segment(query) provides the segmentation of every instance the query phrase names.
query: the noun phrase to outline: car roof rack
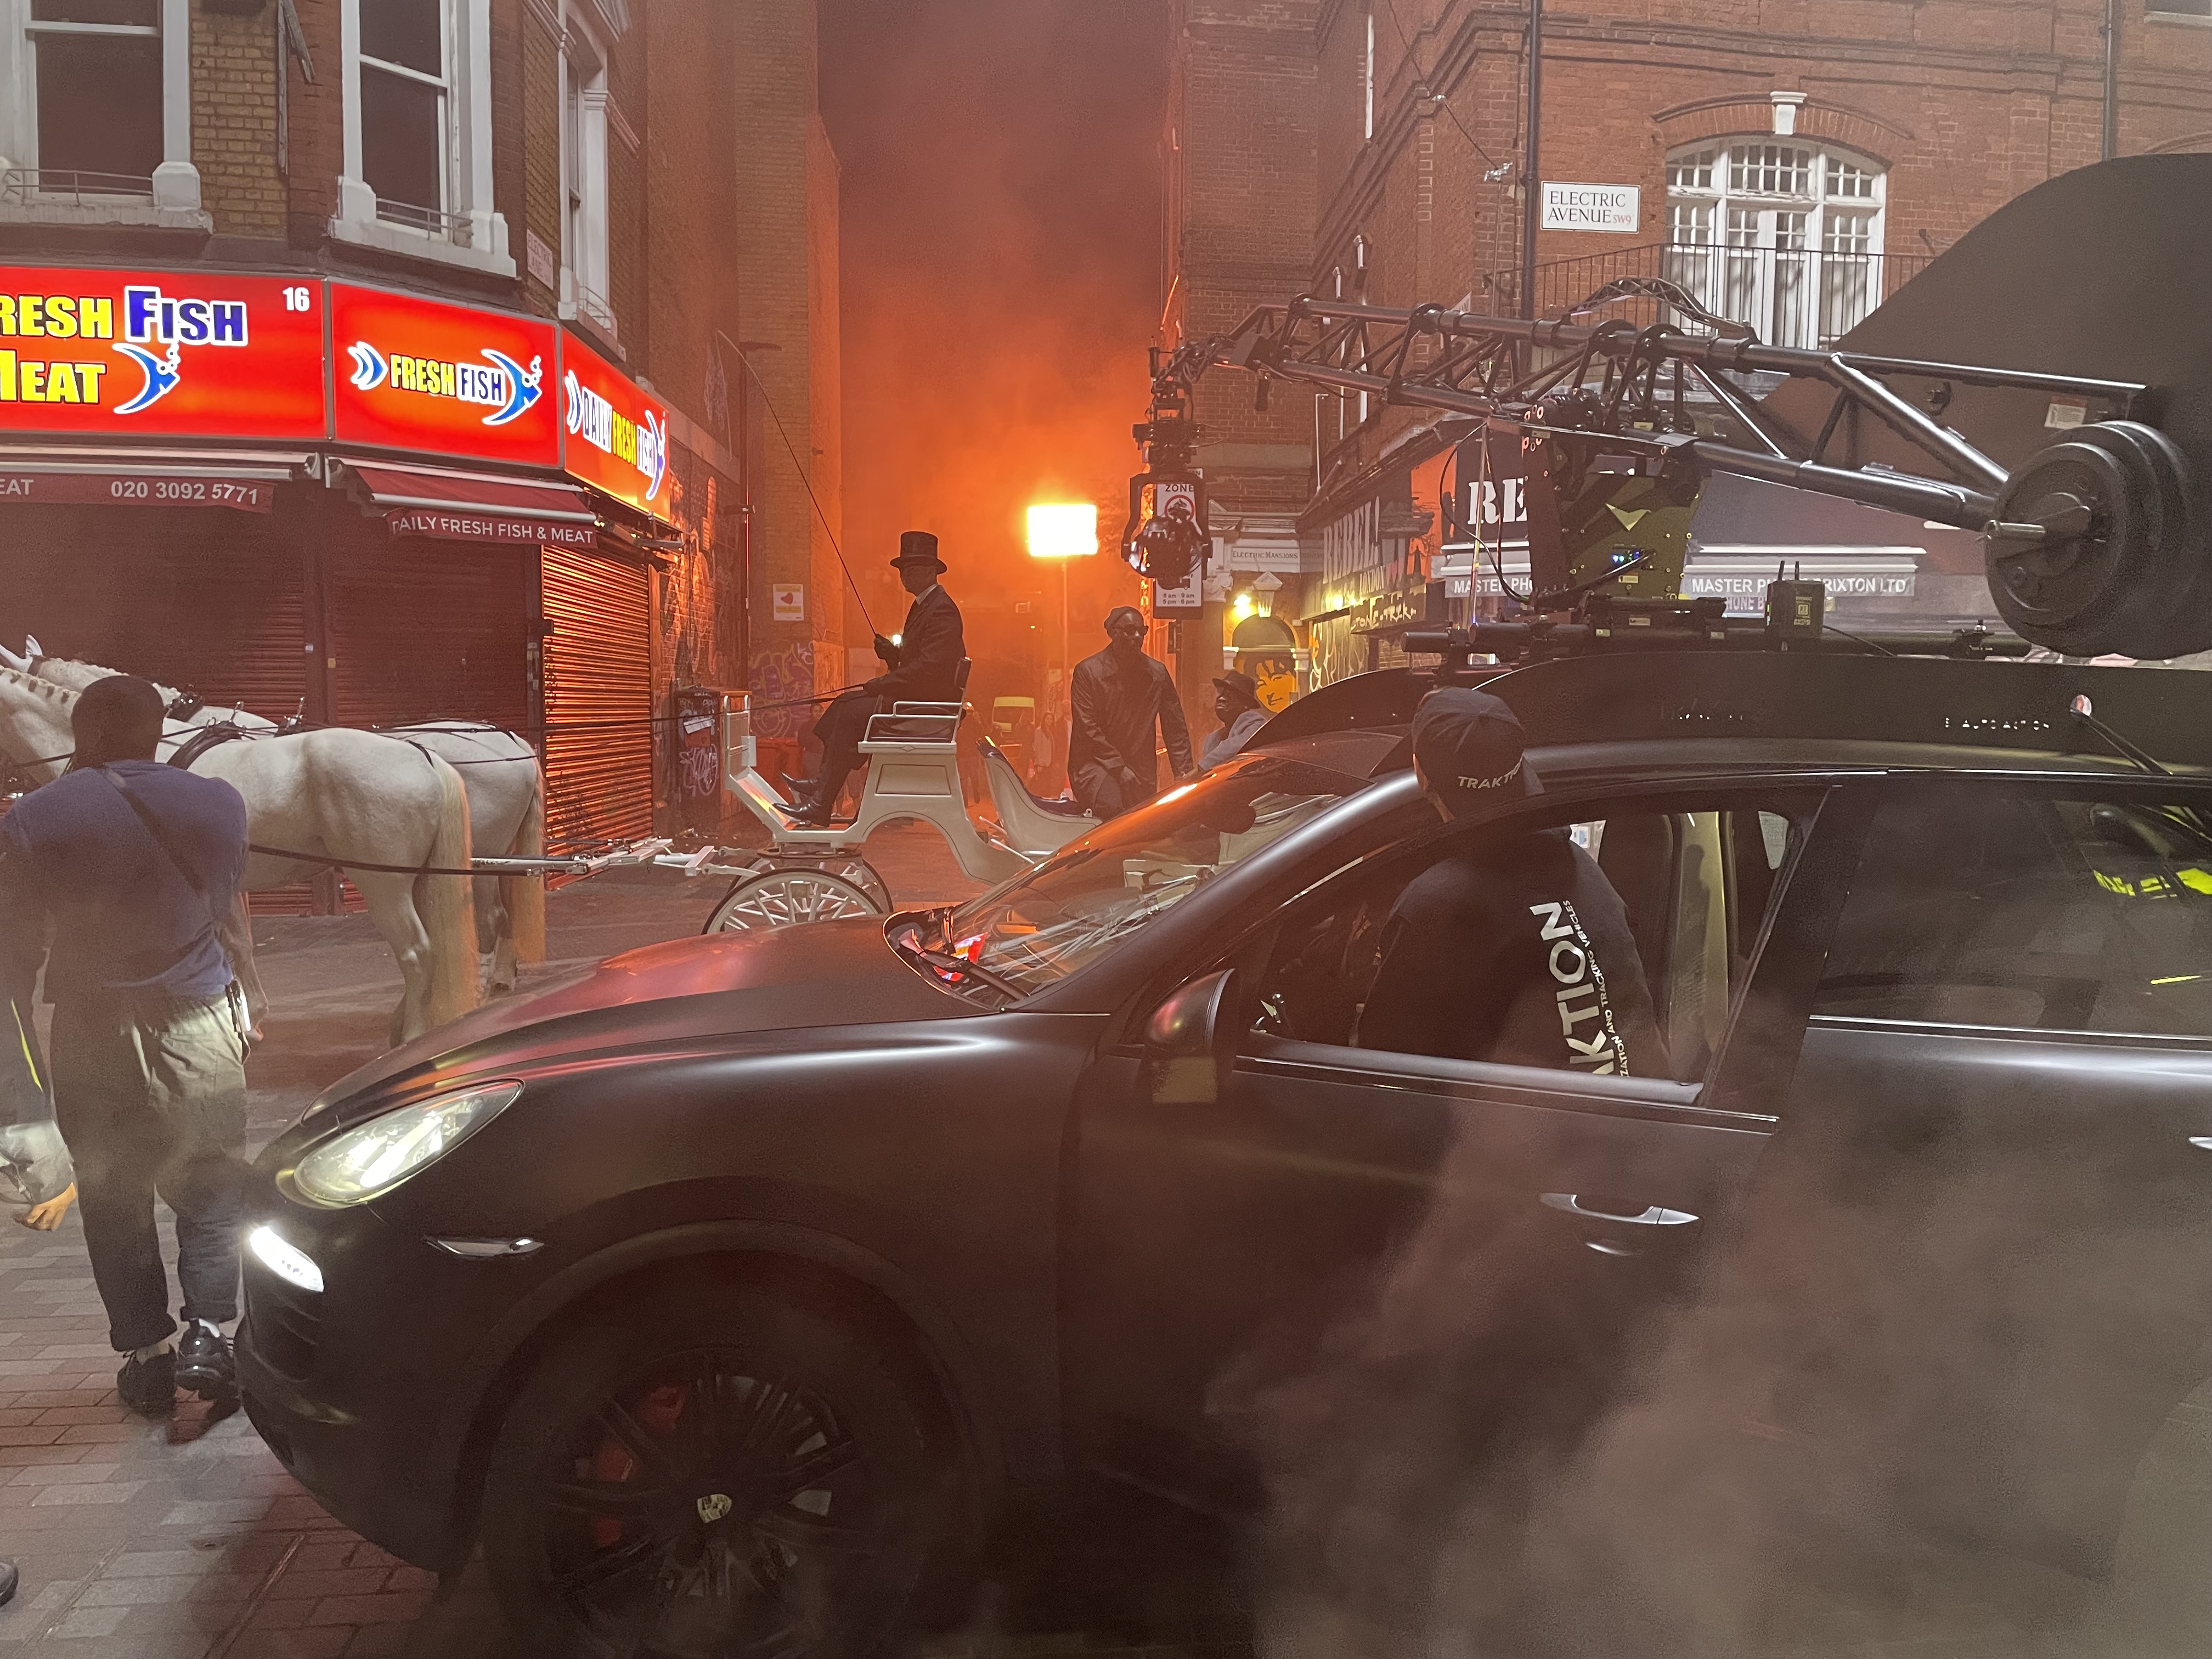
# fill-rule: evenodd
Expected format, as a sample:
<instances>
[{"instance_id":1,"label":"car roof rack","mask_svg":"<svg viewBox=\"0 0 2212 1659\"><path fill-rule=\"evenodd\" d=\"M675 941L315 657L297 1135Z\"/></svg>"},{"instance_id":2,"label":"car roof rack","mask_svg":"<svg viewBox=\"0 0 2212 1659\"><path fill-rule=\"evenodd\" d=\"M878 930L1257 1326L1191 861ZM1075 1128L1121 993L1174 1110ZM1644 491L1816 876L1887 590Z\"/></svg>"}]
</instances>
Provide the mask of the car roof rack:
<instances>
[{"instance_id":1,"label":"car roof rack","mask_svg":"<svg viewBox=\"0 0 2212 1659\"><path fill-rule=\"evenodd\" d=\"M2113 746L2070 709L2076 696L2087 696L2097 720L2168 766L2212 769L2212 672L2012 660L1994 663L1954 656L1712 649L1620 649L1551 656L1516 668L1482 666L1450 677L1459 684L1481 684L1516 710L1531 747L1690 739L1864 743L2070 755L2103 761L2118 760ZM1437 686L1435 673L1408 666L1349 677L1289 705L1252 739L1252 749L1337 730L1405 731L1420 700Z\"/></svg>"}]
</instances>

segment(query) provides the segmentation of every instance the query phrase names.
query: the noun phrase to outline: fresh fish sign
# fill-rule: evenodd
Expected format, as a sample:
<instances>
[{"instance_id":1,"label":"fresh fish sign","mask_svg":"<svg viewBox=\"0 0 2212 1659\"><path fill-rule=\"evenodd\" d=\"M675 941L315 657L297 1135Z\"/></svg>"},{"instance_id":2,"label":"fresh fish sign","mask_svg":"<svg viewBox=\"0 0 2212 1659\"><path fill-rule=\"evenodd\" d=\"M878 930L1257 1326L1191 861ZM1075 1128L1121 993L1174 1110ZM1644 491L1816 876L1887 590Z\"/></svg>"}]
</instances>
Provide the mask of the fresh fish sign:
<instances>
[{"instance_id":1,"label":"fresh fish sign","mask_svg":"<svg viewBox=\"0 0 2212 1659\"><path fill-rule=\"evenodd\" d=\"M326 435L328 417L322 370L324 284L203 272L155 272L0 266L0 432L128 436L313 440Z\"/></svg>"},{"instance_id":2,"label":"fresh fish sign","mask_svg":"<svg viewBox=\"0 0 2212 1659\"><path fill-rule=\"evenodd\" d=\"M336 388L335 435L338 441L448 457L555 468L561 464L562 434L552 391L562 344L554 325L536 319L441 303L409 295L336 283L331 284Z\"/></svg>"}]
</instances>

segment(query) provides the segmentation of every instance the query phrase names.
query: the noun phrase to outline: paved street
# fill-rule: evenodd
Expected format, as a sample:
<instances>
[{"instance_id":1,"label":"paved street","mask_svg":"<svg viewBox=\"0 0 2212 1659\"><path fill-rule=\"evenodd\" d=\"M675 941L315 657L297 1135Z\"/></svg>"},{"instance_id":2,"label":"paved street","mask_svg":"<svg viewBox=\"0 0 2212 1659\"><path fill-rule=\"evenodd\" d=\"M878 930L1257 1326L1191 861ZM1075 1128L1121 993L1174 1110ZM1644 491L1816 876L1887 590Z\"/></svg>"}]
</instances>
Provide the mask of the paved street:
<instances>
[{"instance_id":1,"label":"paved street","mask_svg":"<svg viewBox=\"0 0 2212 1659\"><path fill-rule=\"evenodd\" d=\"M331 1656L406 1655L420 1659L519 1659L477 1571L441 1601L433 1578L363 1543L331 1519L283 1473L240 1413L219 1418L195 1400L166 1424L131 1416L117 1402L105 1327L76 1213L54 1236L0 1227L0 1553L16 1559L24 1577L15 1605L0 1612L0 1656L17 1659L323 1659ZM252 1064L252 1132L257 1146L291 1119L315 1091L378 1052L399 981L365 917L270 919L257 924L257 947L275 1005ZM726 884L658 872L612 872L555 894L549 903L549 963L530 973L543 981L622 949L697 932ZM975 892L932 832L908 829L879 834L869 851L902 902L952 898Z\"/></svg>"}]
</instances>

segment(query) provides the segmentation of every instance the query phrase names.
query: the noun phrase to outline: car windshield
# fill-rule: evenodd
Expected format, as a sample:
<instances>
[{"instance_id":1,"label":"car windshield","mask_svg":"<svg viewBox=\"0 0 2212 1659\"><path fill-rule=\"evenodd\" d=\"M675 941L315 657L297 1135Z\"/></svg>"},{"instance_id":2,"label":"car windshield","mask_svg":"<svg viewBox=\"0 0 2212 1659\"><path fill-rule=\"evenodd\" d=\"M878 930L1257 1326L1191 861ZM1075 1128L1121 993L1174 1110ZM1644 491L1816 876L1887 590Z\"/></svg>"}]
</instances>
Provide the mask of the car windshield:
<instances>
[{"instance_id":1,"label":"car windshield","mask_svg":"<svg viewBox=\"0 0 2212 1659\"><path fill-rule=\"evenodd\" d=\"M1369 787L1369 780L1308 763L1261 755L1176 788L1145 807L1110 821L1040 866L947 915L943 922L942 946L1024 995L1077 971L1227 869L1261 850L1339 800Z\"/></svg>"}]
</instances>

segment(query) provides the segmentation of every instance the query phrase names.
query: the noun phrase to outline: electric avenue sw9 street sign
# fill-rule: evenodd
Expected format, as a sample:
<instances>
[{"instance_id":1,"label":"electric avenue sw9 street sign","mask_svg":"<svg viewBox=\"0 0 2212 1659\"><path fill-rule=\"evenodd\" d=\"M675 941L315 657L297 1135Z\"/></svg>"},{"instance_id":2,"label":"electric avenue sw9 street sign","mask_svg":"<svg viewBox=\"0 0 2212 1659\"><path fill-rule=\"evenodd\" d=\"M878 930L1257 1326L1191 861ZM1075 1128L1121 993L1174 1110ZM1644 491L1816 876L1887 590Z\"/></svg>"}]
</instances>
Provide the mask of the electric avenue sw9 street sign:
<instances>
[{"instance_id":1,"label":"electric avenue sw9 street sign","mask_svg":"<svg viewBox=\"0 0 2212 1659\"><path fill-rule=\"evenodd\" d=\"M572 476L638 509L670 520L668 412L666 407L571 335L562 339L564 465Z\"/></svg>"},{"instance_id":2,"label":"electric avenue sw9 street sign","mask_svg":"<svg viewBox=\"0 0 2212 1659\"><path fill-rule=\"evenodd\" d=\"M334 437L339 441L455 458L555 469L561 462L559 400L555 393L559 331L548 321L440 303L393 292L331 283Z\"/></svg>"},{"instance_id":3,"label":"electric avenue sw9 street sign","mask_svg":"<svg viewBox=\"0 0 2212 1659\"><path fill-rule=\"evenodd\" d=\"M196 270L163 272L11 266L0 269L0 432L131 439L138 437L320 441L327 432L324 366L324 284L320 282Z\"/></svg>"}]
</instances>

